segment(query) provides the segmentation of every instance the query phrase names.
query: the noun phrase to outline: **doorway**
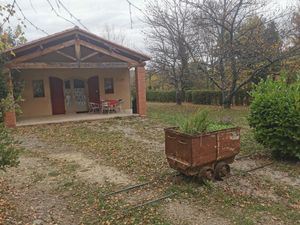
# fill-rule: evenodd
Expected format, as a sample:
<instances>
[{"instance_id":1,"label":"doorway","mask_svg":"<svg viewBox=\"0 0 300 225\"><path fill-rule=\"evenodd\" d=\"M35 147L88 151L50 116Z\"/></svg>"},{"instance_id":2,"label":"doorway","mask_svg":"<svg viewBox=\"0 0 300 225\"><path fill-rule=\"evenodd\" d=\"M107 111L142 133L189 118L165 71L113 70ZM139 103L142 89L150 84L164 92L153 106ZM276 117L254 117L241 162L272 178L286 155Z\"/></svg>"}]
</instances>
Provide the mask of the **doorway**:
<instances>
[{"instance_id":1,"label":"doorway","mask_svg":"<svg viewBox=\"0 0 300 225\"><path fill-rule=\"evenodd\" d=\"M86 81L81 79L69 79L64 81L64 98L66 110L67 113L74 113L87 112L88 110L86 85Z\"/></svg>"},{"instance_id":2,"label":"doorway","mask_svg":"<svg viewBox=\"0 0 300 225\"><path fill-rule=\"evenodd\" d=\"M52 109L52 114L55 115L61 114L65 114L65 104L64 97L63 84L63 80L60 79L55 77L51 77L49 78L50 84L50 90Z\"/></svg>"},{"instance_id":3,"label":"doorway","mask_svg":"<svg viewBox=\"0 0 300 225\"><path fill-rule=\"evenodd\" d=\"M89 98L89 102L97 103L100 104L99 87L99 80L98 76L95 76L88 79L88 88Z\"/></svg>"}]
</instances>

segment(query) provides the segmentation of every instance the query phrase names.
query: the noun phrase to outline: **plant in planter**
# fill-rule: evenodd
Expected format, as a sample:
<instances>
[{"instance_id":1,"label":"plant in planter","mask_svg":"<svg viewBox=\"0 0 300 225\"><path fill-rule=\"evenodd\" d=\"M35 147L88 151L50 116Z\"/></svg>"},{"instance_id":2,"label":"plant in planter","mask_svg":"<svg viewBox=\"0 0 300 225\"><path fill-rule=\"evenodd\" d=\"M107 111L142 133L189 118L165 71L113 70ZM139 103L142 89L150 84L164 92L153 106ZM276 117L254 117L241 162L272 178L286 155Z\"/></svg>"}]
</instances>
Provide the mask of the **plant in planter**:
<instances>
[{"instance_id":1,"label":"plant in planter","mask_svg":"<svg viewBox=\"0 0 300 225\"><path fill-rule=\"evenodd\" d=\"M204 111L198 111L197 113L186 118L181 118L178 122L179 131L186 134L192 134L192 135L221 130L231 128L235 127L234 126L234 125L228 122L227 123L223 122L217 122L210 120L209 120L207 111L203 110Z\"/></svg>"},{"instance_id":2,"label":"plant in planter","mask_svg":"<svg viewBox=\"0 0 300 225\"><path fill-rule=\"evenodd\" d=\"M197 176L203 179L221 179L230 173L230 169L229 164L233 162L235 157L240 152L240 128L236 128L232 124L218 123L212 121L208 119L208 113L205 111L198 111L197 113L187 118L183 118L178 121L178 127L174 127L165 129L165 150L169 166L188 176Z\"/></svg>"}]
</instances>

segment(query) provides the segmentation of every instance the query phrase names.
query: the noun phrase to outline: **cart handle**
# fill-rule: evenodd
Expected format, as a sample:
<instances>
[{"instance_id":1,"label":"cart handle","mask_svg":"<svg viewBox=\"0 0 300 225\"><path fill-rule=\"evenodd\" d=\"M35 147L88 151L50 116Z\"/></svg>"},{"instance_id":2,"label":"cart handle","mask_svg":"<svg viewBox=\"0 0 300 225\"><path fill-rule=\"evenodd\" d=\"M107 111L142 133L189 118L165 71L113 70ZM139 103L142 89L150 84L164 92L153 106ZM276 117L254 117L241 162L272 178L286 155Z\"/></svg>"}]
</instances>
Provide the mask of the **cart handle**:
<instances>
[{"instance_id":1,"label":"cart handle","mask_svg":"<svg viewBox=\"0 0 300 225\"><path fill-rule=\"evenodd\" d=\"M176 139L176 137L170 136L168 134L168 138L172 139Z\"/></svg>"},{"instance_id":2,"label":"cart handle","mask_svg":"<svg viewBox=\"0 0 300 225\"><path fill-rule=\"evenodd\" d=\"M182 141L178 141L178 143L185 145L188 144L186 142Z\"/></svg>"}]
</instances>

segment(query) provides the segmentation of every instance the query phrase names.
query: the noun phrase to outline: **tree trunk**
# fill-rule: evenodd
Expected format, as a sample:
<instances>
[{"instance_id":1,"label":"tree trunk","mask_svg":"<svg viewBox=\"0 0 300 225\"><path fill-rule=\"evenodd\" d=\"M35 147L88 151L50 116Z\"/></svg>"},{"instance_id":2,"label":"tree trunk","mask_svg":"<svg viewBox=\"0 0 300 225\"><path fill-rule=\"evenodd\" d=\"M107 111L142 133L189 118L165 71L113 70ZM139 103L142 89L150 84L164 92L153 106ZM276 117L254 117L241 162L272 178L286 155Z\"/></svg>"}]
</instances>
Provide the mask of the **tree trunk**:
<instances>
[{"instance_id":1,"label":"tree trunk","mask_svg":"<svg viewBox=\"0 0 300 225\"><path fill-rule=\"evenodd\" d=\"M176 90L176 103L177 105L181 105L182 103L182 91L180 90Z\"/></svg>"},{"instance_id":2,"label":"tree trunk","mask_svg":"<svg viewBox=\"0 0 300 225\"><path fill-rule=\"evenodd\" d=\"M182 85L180 80L179 80L176 86L176 103L177 105L181 105L182 103Z\"/></svg>"},{"instance_id":3,"label":"tree trunk","mask_svg":"<svg viewBox=\"0 0 300 225\"><path fill-rule=\"evenodd\" d=\"M223 99L223 105L224 109L230 109L232 104L233 99L233 95L229 94Z\"/></svg>"}]
</instances>

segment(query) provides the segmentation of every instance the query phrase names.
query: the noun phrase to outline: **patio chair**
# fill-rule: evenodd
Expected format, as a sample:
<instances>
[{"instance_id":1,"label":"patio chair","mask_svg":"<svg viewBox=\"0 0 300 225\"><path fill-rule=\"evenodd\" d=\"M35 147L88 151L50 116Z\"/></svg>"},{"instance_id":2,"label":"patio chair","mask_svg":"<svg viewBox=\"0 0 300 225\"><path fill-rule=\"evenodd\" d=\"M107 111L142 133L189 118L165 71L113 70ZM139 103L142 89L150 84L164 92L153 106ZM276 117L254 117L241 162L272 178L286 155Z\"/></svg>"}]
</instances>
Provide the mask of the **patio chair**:
<instances>
[{"instance_id":1,"label":"patio chair","mask_svg":"<svg viewBox=\"0 0 300 225\"><path fill-rule=\"evenodd\" d=\"M94 112L92 113L99 112L100 112L100 105L97 103L93 102L89 102L89 113Z\"/></svg>"},{"instance_id":2,"label":"patio chair","mask_svg":"<svg viewBox=\"0 0 300 225\"><path fill-rule=\"evenodd\" d=\"M110 105L108 101L103 101L105 100L101 101L101 112L103 113L107 112L108 114L110 111Z\"/></svg>"},{"instance_id":3,"label":"patio chair","mask_svg":"<svg viewBox=\"0 0 300 225\"><path fill-rule=\"evenodd\" d=\"M121 112L122 110L122 106L124 102L124 100L123 99L119 99L117 103L115 104L114 109L115 112Z\"/></svg>"}]
</instances>

